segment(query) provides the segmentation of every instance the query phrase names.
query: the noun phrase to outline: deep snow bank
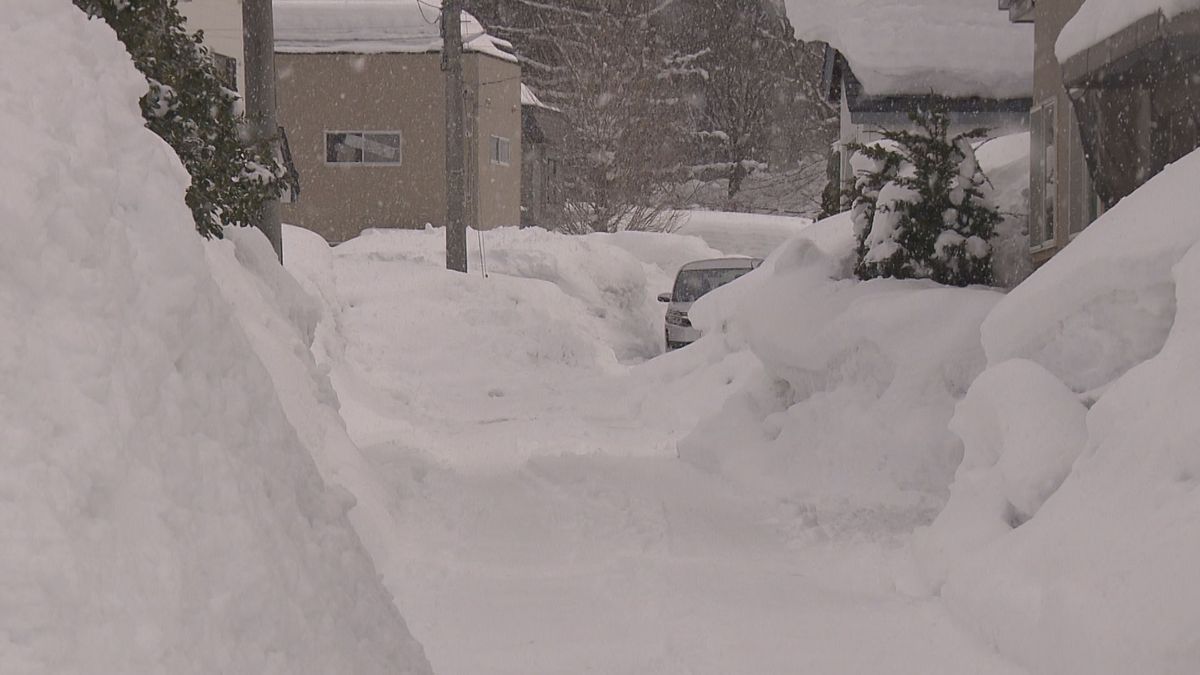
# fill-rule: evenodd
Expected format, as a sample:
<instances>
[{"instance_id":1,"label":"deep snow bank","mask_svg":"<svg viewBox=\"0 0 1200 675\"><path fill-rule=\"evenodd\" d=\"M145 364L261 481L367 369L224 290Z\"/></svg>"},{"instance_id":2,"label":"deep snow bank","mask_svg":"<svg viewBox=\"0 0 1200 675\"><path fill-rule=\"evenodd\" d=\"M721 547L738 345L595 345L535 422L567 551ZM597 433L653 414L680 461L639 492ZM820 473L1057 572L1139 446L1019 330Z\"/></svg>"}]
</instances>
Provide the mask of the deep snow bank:
<instances>
[{"instance_id":1,"label":"deep snow bank","mask_svg":"<svg viewBox=\"0 0 1200 675\"><path fill-rule=\"evenodd\" d=\"M979 323L1000 296L989 290L944 288L930 283L887 280L860 282L849 279L847 258L854 244L847 214L813 225L771 257L760 270L704 298L693 311L693 320L707 335L694 349L697 355L713 350L731 352L748 347L763 366L757 377L725 403L720 413L704 422L680 446L681 457L754 486L764 494L818 504L851 503L855 509L898 508L924 511L939 506L962 454L960 442L946 429L956 402L985 363L978 335Z\"/></svg>"},{"instance_id":2,"label":"deep snow bank","mask_svg":"<svg viewBox=\"0 0 1200 675\"><path fill-rule=\"evenodd\" d=\"M629 233L571 236L535 228L502 228L482 233L468 233L469 257L472 275L478 277L484 269L496 280L494 285L507 283L501 277L541 280L558 287L563 293L584 304L594 319L589 329L623 361L645 359L660 353L663 347L662 325L664 309L656 300L657 293L669 291L678 267L688 261L721 255L697 238L666 234ZM445 230L431 227L425 230L369 230L336 248L337 256L355 256L375 262L412 262L443 269L444 263Z\"/></svg>"},{"instance_id":3,"label":"deep snow bank","mask_svg":"<svg viewBox=\"0 0 1200 675\"><path fill-rule=\"evenodd\" d=\"M985 321L983 335L990 365L956 413L954 427L967 443L967 455L953 488L953 498L932 527L918 536L916 549L931 585L966 622L1006 654L1040 673L1194 673L1200 664L1200 587L1194 576L1200 565L1200 419L1194 414L1200 402L1200 227L1190 200L1200 169L1200 154L1195 153L1167 169L1095 222L1071 245L1005 298Z\"/></svg>"},{"instance_id":4,"label":"deep snow bank","mask_svg":"<svg viewBox=\"0 0 1200 675\"><path fill-rule=\"evenodd\" d=\"M1200 158L1187 157L1113 208L1053 259L1053 263L1014 289L987 319L981 335L990 365L1012 358L1027 358L1042 365L1078 393L1101 389L1130 368L1159 352L1174 322L1175 296L1172 268L1196 240L1200 226L1180 184L1200 169Z\"/></svg>"},{"instance_id":5,"label":"deep snow bank","mask_svg":"<svg viewBox=\"0 0 1200 675\"><path fill-rule=\"evenodd\" d=\"M344 515L352 501L325 486L281 408L274 386L213 281L183 198L188 177L169 148L144 127L136 101L146 86L105 24L88 20L67 0L11 0L0 26L0 122L8 145L0 160L0 223L5 235L0 241L0 531L0 671L7 673L236 673L428 672L426 666Z\"/></svg>"},{"instance_id":6,"label":"deep snow bank","mask_svg":"<svg viewBox=\"0 0 1200 675\"><path fill-rule=\"evenodd\" d=\"M537 230L488 232L485 242L491 264L487 278L480 274L473 246L471 275L444 269L444 231L374 231L331 249L319 236L298 228L284 227L287 268L323 306L313 350L321 367L329 370L351 438L370 455L374 446L388 445L382 452L417 454L437 463L464 468L511 466L533 456L607 452L624 455L667 454L674 449L640 442L647 434L625 420L638 395L620 386L630 369L617 358L618 349L636 355L662 350L663 307L653 296L670 288L670 274L683 261L716 254L697 239L672 235L629 233L575 237ZM599 420L613 420L606 434L595 433Z\"/></svg>"},{"instance_id":7,"label":"deep snow bank","mask_svg":"<svg viewBox=\"0 0 1200 675\"><path fill-rule=\"evenodd\" d=\"M388 510L390 495L379 481L375 470L349 436L338 410L340 404L326 368L318 365L313 354L328 347L328 338L320 339L317 334L328 329L326 304L320 288L310 295L279 263L268 240L260 231L250 228L227 228L224 239L206 242L207 259L215 280L272 379L286 415L328 484L348 493L353 505L349 512L350 520L394 598L400 586L398 558L405 553L406 545L399 539L399 529ZM419 663L421 648L402 630L393 637ZM304 246L289 236L288 244Z\"/></svg>"},{"instance_id":8,"label":"deep snow bank","mask_svg":"<svg viewBox=\"0 0 1200 675\"><path fill-rule=\"evenodd\" d=\"M765 258L784 243L812 224L812 219L801 217L691 209L677 212L676 233L700 238L711 246L730 255L736 255Z\"/></svg>"}]
</instances>

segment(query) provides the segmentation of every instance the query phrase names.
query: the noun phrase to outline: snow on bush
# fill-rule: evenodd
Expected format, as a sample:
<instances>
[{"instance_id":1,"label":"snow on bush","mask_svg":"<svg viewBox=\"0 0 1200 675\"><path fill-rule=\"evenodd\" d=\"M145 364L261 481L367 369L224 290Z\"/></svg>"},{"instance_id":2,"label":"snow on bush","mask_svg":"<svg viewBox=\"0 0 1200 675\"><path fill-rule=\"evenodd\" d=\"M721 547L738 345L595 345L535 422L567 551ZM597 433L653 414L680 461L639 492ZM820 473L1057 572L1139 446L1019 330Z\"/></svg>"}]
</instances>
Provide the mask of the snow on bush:
<instances>
[{"instance_id":1,"label":"snow on bush","mask_svg":"<svg viewBox=\"0 0 1200 675\"><path fill-rule=\"evenodd\" d=\"M0 519L4 536L0 557L0 673L364 673L429 672L344 514L352 502L343 491L326 487L281 407L275 386L213 280L183 196L189 179L169 147L145 127L136 102L147 86L106 24L89 20L67 0L13 0L0 23L0 121L10 145L0 160L0 182L7 190L0 204L0 342Z\"/></svg>"},{"instance_id":2,"label":"snow on bush","mask_svg":"<svg viewBox=\"0 0 1200 675\"><path fill-rule=\"evenodd\" d=\"M998 305L983 325L990 367L976 383L954 422L969 452L945 512L917 544L928 574L954 612L1002 652L1038 673L1192 673L1200 662L1200 584L1193 583L1200 564L1200 420L1194 413L1200 400L1200 247L1200 229L1189 201L1200 169L1200 152L1168 168L1111 210ZM1072 399L1096 400L1086 414L1086 430L1079 428L1083 406ZM1005 524L1004 510L1020 515Z\"/></svg>"},{"instance_id":3,"label":"snow on bush","mask_svg":"<svg viewBox=\"0 0 1200 675\"><path fill-rule=\"evenodd\" d=\"M848 216L844 214L814 226L773 255L761 269L703 299L693 308L694 320L707 335L695 348L706 349L706 341L725 341L731 350L745 343L763 364L762 375L728 400L719 414L703 422L679 447L683 459L753 485L765 494L817 503L848 502L862 508L917 508L921 513L940 505L962 453L961 443L946 429L956 403L985 363L978 336L979 324L1000 295L988 290L947 288L925 281L876 280L864 283L848 278L848 257L854 245Z\"/></svg>"},{"instance_id":4,"label":"snow on bush","mask_svg":"<svg viewBox=\"0 0 1200 675\"><path fill-rule=\"evenodd\" d=\"M883 140L866 145L854 145L855 182L850 194L858 244L857 275L861 278L927 278L949 285L992 284L992 241L1002 216L987 200L983 189L987 182L974 152L974 141L987 135L985 129L975 129L950 136L950 118L946 112L935 109L910 113L914 130L882 130Z\"/></svg>"}]
</instances>

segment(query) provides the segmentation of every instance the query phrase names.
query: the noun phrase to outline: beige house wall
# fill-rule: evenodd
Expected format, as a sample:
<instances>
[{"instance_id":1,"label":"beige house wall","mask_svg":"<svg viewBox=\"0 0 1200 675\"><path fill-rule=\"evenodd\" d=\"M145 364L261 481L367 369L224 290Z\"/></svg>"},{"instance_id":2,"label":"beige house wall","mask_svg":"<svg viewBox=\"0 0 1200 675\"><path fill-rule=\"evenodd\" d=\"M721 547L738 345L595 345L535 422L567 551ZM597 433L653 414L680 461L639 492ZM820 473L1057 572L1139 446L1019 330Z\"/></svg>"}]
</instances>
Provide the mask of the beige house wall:
<instances>
[{"instance_id":1,"label":"beige house wall","mask_svg":"<svg viewBox=\"0 0 1200 675\"><path fill-rule=\"evenodd\" d=\"M237 60L238 68L238 91L245 93L244 50L241 0L182 0L178 6L186 21L186 28L192 32L204 30L204 43L213 51Z\"/></svg>"},{"instance_id":2,"label":"beige house wall","mask_svg":"<svg viewBox=\"0 0 1200 675\"><path fill-rule=\"evenodd\" d=\"M467 155L475 158L475 177L477 201L473 206L474 226L478 229L490 229L503 226L518 226L520 222L521 172L521 123L520 70L518 65L497 59L479 55L469 55L465 61L464 76L470 90L475 94L472 107L474 112L472 133L468 141L475 147ZM504 165L492 161L491 140L493 136L508 139L510 149L509 161Z\"/></svg>"},{"instance_id":3,"label":"beige house wall","mask_svg":"<svg viewBox=\"0 0 1200 675\"><path fill-rule=\"evenodd\" d=\"M301 182L301 195L295 203L282 205L283 221L318 232L333 244L346 241L368 228L421 228L427 224L442 225L446 213L444 78L438 53L337 54L276 54L278 111ZM468 225L475 226L481 214L483 227L518 223L520 188L519 159L520 131L518 65L471 53L463 60L468 86ZM360 131L399 132L402 137L402 161L395 166L326 163L325 131ZM482 166L490 158L490 145L477 141L494 133L512 138L515 179L500 167ZM479 99L477 84L507 78L502 84L484 86L485 97ZM509 103L518 109L511 118L503 114ZM479 115L472 100L478 98Z\"/></svg>"}]
</instances>

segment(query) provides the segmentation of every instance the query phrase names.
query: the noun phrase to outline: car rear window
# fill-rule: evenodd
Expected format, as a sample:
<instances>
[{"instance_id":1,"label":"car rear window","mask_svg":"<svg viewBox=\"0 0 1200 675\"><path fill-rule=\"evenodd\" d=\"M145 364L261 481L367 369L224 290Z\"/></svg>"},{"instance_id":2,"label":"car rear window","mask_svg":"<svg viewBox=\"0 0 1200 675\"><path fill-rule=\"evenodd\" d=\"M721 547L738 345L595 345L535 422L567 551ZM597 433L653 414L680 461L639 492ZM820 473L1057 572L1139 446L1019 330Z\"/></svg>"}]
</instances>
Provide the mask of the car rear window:
<instances>
[{"instance_id":1,"label":"car rear window","mask_svg":"<svg viewBox=\"0 0 1200 675\"><path fill-rule=\"evenodd\" d=\"M693 302L709 292L721 286L729 283L751 271L749 268L725 268L684 270L678 274L672 296L674 302L688 303Z\"/></svg>"}]
</instances>

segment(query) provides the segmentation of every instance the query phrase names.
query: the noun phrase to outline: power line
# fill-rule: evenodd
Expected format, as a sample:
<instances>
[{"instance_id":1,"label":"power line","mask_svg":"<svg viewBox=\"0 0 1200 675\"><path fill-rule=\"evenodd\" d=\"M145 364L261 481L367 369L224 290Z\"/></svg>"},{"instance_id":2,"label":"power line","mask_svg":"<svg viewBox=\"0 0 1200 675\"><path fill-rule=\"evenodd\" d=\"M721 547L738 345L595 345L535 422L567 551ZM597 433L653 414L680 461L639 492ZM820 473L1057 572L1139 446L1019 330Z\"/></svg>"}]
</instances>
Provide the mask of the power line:
<instances>
[{"instance_id":1,"label":"power line","mask_svg":"<svg viewBox=\"0 0 1200 675\"><path fill-rule=\"evenodd\" d=\"M430 25L435 25L438 23L438 19L430 20L425 14L424 6L441 12L441 8L423 0L417 0L417 5L423 20Z\"/></svg>"}]
</instances>

